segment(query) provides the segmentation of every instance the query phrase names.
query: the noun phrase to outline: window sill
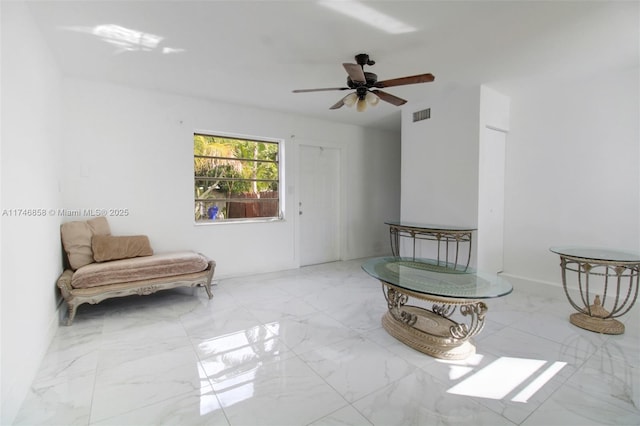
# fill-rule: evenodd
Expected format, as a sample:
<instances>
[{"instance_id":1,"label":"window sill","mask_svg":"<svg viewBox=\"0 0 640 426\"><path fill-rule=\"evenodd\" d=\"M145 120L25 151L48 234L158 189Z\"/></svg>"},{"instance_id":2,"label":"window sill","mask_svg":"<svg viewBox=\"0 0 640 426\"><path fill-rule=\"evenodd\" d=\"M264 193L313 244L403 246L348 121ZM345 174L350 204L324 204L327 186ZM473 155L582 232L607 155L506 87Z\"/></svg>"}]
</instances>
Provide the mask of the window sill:
<instances>
[{"instance_id":1,"label":"window sill","mask_svg":"<svg viewBox=\"0 0 640 426\"><path fill-rule=\"evenodd\" d=\"M238 224L250 224L261 223L280 222L284 222L284 217L279 218L273 217L268 218L261 218L239 219L213 220L210 220L194 222L194 226L212 226Z\"/></svg>"}]
</instances>

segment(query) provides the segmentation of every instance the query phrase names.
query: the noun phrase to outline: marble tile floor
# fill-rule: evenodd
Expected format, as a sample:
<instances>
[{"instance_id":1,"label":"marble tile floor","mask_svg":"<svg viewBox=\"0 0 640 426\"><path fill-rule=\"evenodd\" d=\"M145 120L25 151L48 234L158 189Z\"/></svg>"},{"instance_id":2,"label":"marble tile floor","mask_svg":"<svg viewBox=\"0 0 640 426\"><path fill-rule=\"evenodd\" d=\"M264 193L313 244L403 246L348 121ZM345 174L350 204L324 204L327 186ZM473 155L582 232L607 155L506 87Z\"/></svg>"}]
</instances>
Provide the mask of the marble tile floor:
<instances>
[{"instance_id":1,"label":"marble tile floor","mask_svg":"<svg viewBox=\"0 0 640 426\"><path fill-rule=\"evenodd\" d=\"M623 318L627 328L625 335L607 336L582 330L567 322L571 309L561 288L517 288L507 297L489 300L486 327L476 339L477 354L463 361L439 361L399 343L381 328L380 319L387 307L379 283L360 270L362 259L306 267L296 270L219 280L214 287L214 300L208 301L203 289L181 289L81 306L73 326L59 328L14 423L18 425L450 425L640 425L640 310L636 307Z\"/></svg>"}]
</instances>

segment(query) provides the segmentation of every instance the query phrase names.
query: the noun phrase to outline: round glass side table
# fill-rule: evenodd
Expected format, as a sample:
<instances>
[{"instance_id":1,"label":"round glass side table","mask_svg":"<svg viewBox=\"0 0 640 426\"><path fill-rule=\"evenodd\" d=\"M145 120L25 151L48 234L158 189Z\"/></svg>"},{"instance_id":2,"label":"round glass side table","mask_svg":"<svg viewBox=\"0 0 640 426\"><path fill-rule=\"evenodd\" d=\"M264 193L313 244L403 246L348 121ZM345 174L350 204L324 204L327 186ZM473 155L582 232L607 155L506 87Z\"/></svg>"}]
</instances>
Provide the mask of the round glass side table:
<instances>
[{"instance_id":1,"label":"round glass side table","mask_svg":"<svg viewBox=\"0 0 640 426\"><path fill-rule=\"evenodd\" d=\"M570 315L570 322L575 325L584 329L605 334L623 334L625 329L624 324L615 319L627 313L633 306L638 296L640 263L640 255L636 253L606 249L581 247L551 247L550 251L559 255L561 260L562 282L565 293L571 305L577 312ZM567 275L574 275L578 285L579 299L574 300L569 293L567 286Z\"/></svg>"}]
</instances>

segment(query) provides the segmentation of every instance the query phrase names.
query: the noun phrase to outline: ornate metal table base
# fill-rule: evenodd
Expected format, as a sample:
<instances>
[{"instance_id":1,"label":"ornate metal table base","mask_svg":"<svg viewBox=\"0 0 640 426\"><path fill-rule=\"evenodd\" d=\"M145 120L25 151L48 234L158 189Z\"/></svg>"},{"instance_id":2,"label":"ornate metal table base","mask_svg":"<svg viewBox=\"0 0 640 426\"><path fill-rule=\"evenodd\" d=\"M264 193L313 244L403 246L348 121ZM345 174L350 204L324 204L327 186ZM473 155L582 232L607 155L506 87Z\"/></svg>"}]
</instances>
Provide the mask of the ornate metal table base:
<instances>
[{"instance_id":1,"label":"ornate metal table base","mask_svg":"<svg viewBox=\"0 0 640 426\"><path fill-rule=\"evenodd\" d=\"M613 319L609 319L595 318L582 313L574 313L570 315L570 323L579 327L587 330L605 334L623 334L625 330L624 324L617 320Z\"/></svg>"},{"instance_id":2,"label":"ornate metal table base","mask_svg":"<svg viewBox=\"0 0 640 426\"><path fill-rule=\"evenodd\" d=\"M602 307L599 295L595 296L594 304L589 307L590 315L580 312L574 313L570 315L570 323L587 330L607 334L623 334L625 330L624 324L617 320L610 317L610 313Z\"/></svg>"},{"instance_id":3,"label":"ornate metal table base","mask_svg":"<svg viewBox=\"0 0 640 426\"><path fill-rule=\"evenodd\" d=\"M381 280L388 305L388 310L382 317L383 328L392 336L412 348L436 358L454 360L464 359L475 354L475 347L471 338L479 333L484 326L484 321L487 307L483 302L455 299L443 299L435 298L431 301L441 304L434 304L431 311L417 306L405 305L410 295L417 296L409 292L405 292ZM458 323L450 318L458 306L462 316L469 318L469 324ZM420 299L431 300L423 295L419 295Z\"/></svg>"}]
</instances>

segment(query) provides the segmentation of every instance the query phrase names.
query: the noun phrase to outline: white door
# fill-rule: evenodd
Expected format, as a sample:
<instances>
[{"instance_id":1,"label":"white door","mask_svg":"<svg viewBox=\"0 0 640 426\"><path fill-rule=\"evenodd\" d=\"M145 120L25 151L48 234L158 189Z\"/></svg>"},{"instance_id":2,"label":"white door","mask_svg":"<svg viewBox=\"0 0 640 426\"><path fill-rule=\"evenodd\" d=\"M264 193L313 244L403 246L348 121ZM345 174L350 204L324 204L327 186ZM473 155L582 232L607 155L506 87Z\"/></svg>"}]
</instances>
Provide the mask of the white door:
<instances>
[{"instance_id":1,"label":"white door","mask_svg":"<svg viewBox=\"0 0 640 426\"><path fill-rule=\"evenodd\" d=\"M480 139L479 162L479 185L477 247L478 260L477 269L484 272L497 273L503 270L504 209L504 187L505 165L506 132L485 128Z\"/></svg>"},{"instance_id":2,"label":"white door","mask_svg":"<svg viewBox=\"0 0 640 426\"><path fill-rule=\"evenodd\" d=\"M299 232L300 262L302 266L329 262L339 260L340 256L339 249L340 245L339 224L339 195L340 153L338 149L334 148L301 145L299 153L299 172L300 178L298 211L299 225Z\"/></svg>"}]
</instances>

